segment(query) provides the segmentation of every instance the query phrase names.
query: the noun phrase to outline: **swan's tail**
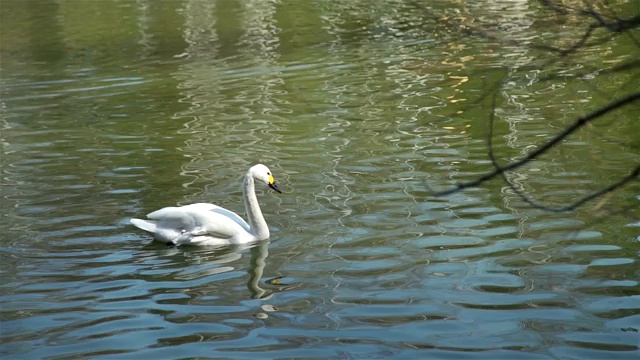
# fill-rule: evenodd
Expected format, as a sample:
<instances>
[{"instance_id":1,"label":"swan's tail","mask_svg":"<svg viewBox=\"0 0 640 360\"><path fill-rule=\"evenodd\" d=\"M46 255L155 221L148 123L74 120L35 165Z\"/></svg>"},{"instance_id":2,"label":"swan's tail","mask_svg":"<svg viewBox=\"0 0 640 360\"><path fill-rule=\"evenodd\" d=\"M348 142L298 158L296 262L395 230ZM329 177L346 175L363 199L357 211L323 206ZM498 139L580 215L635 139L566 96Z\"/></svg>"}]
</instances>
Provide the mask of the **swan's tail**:
<instances>
[{"instance_id":1,"label":"swan's tail","mask_svg":"<svg viewBox=\"0 0 640 360\"><path fill-rule=\"evenodd\" d=\"M133 218L131 220L130 218L130 223L137 227L141 229L149 232L154 233L157 231L157 226L156 222L152 221L144 220Z\"/></svg>"}]
</instances>

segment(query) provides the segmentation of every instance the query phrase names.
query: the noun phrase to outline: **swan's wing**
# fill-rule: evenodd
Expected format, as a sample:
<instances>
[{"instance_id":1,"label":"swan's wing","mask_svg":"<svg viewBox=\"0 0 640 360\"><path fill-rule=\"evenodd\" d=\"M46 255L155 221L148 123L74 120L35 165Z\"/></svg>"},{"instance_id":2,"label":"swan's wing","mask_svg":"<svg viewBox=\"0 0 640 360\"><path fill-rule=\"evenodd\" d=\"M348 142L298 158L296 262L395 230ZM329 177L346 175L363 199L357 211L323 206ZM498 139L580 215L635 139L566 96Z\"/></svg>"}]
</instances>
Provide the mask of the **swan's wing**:
<instances>
[{"instance_id":1,"label":"swan's wing","mask_svg":"<svg viewBox=\"0 0 640 360\"><path fill-rule=\"evenodd\" d=\"M216 205L207 203L197 203L184 206L181 208L186 209L200 211L211 211L225 216L234 221L239 225L245 229L245 231L250 232L250 227L248 223L241 217L237 213Z\"/></svg>"},{"instance_id":2,"label":"swan's wing","mask_svg":"<svg viewBox=\"0 0 640 360\"><path fill-rule=\"evenodd\" d=\"M155 223L160 226L169 228L180 229L194 228L195 222L193 218L186 212L179 207L166 207L147 214L148 219L156 220Z\"/></svg>"},{"instance_id":3,"label":"swan's wing","mask_svg":"<svg viewBox=\"0 0 640 360\"><path fill-rule=\"evenodd\" d=\"M181 207L166 207L151 213L146 216L150 219L155 220L159 228L171 229L181 233L186 233L195 236L201 236L206 235L222 239L228 239L241 233L248 232L246 228L240 224L233 218L216 211L223 208L215 206L211 207L203 206L212 204L194 204ZM240 218L237 214L234 216Z\"/></svg>"}]
</instances>

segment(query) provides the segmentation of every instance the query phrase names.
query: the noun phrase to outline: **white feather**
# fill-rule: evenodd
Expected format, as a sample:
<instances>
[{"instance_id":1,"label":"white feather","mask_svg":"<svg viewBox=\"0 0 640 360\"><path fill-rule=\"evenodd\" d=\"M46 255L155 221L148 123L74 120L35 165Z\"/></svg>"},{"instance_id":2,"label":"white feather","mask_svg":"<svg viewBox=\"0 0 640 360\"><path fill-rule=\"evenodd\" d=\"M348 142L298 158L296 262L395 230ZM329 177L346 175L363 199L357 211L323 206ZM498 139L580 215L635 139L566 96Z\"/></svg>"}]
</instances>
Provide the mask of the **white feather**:
<instances>
[{"instance_id":1,"label":"white feather","mask_svg":"<svg viewBox=\"0 0 640 360\"><path fill-rule=\"evenodd\" d=\"M263 240L269 237L269 230L260 209L255 193L254 179L263 182L277 190L269 169L261 163L250 168L243 181L243 192L249 223L244 220L236 213L216 205L205 203L199 203L178 207L166 207L153 212L147 215L148 220L137 219L133 218L129 221L135 226L152 234L154 238L162 242L178 245L212 245L241 244L257 240Z\"/></svg>"}]
</instances>

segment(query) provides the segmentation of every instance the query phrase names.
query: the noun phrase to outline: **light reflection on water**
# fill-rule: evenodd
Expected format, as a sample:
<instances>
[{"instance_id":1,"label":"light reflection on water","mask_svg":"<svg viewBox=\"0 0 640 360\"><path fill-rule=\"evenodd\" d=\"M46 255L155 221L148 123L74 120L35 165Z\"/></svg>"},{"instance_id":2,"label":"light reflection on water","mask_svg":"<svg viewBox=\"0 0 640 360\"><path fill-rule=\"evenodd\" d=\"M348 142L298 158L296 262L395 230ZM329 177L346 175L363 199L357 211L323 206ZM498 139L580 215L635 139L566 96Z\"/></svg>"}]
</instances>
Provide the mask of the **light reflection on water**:
<instances>
[{"instance_id":1,"label":"light reflection on water","mask_svg":"<svg viewBox=\"0 0 640 360\"><path fill-rule=\"evenodd\" d=\"M548 112L574 113L574 95L563 82L537 85L539 72L518 69L537 61L525 45L496 48L494 43L457 38L444 20L434 25L413 2L321 2L314 7L304 2L284 13L279 2L253 0L232 5L197 1L167 2L159 5L180 28L155 34L160 11L144 1L119 3L138 12L136 47L128 57L97 55L96 63L71 61L50 70L22 52L10 55L2 82L1 235L0 356L13 358L122 357L323 358L373 357L396 358L633 358L637 356L640 300L637 290L637 223L618 213L600 220L587 211L568 214L534 212L502 185L491 184L443 198L429 199L426 185L439 189L487 171L485 109L472 103L485 84L476 74L492 66L509 64L499 113L502 141L495 145L507 160L519 157L544 137L554 134L562 117L546 121ZM272 231L272 240L242 248L170 248L154 243L128 224L128 219L167 205L209 200L241 213L240 178L248 166L259 161L269 164L284 191L281 195L259 190L259 200ZM633 154L607 144L607 138L584 136L530 167L508 175L525 191L557 204L604 183L635 159ZM540 35L525 15L536 11L518 2L496 12L491 6L485 16L503 16L511 38L533 39ZM184 43L168 56L159 43L174 35ZM623 208L634 195L632 187L611 200ZM73 53L85 39L68 36L61 39ZM57 19L73 30L72 13ZM429 15L451 11L434 5ZM608 151L617 154L616 162L601 156ZM474 4L461 10L469 16L475 14ZM620 128L618 145L629 134ZM301 15L320 10L318 19ZM556 98L568 99L546 106ZM581 163L587 153L591 164Z\"/></svg>"}]
</instances>

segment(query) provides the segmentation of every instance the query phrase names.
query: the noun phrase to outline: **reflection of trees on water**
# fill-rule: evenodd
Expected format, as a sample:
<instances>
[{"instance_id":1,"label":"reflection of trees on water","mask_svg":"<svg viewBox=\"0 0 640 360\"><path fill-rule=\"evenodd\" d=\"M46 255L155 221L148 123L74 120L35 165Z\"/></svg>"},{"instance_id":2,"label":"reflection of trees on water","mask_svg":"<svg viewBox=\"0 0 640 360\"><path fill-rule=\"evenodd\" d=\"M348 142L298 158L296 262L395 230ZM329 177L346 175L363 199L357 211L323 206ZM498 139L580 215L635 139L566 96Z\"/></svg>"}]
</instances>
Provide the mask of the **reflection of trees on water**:
<instances>
[{"instance_id":1,"label":"reflection of trees on water","mask_svg":"<svg viewBox=\"0 0 640 360\"><path fill-rule=\"evenodd\" d=\"M528 152L532 134L528 129L538 109L529 107L525 102L527 97L522 94L532 90L527 88L534 84L540 71L529 71L521 69L530 66L535 57L530 54L529 47L532 38L536 36L535 31L529 28L533 22L533 12L529 6L528 1L512 1L507 9L502 2L488 2L482 5L482 10L488 12L492 21L502 25L497 29L499 36L509 40L511 45L502 47L498 53L496 61L504 65L506 73L503 80L504 86L501 90L501 95L506 99L506 109L502 111L500 117L507 124L509 131L504 137L508 147L514 149L516 153L522 154ZM530 218L525 214L521 214L518 208L518 202L511 204L515 197L510 192L507 186L503 186L501 193L503 206L516 216L518 223L518 238L524 236L526 223ZM524 191L527 185L528 171L524 172L512 172L507 175L515 186ZM523 129L518 125L523 125Z\"/></svg>"},{"instance_id":2,"label":"reflection of trees on water","mask_svg":"<svg viewBox=\"0 0 640 360\"><path fill-rule=\"evenodd\" d=\"M438 146L447 147L445 140L434 146L441 135L450 135L451 131L431 127L432 118L443 121L436 109L446 108L449 102L453 104L464 78L456 74L459 68L450 64L461 61L455 59L444 65L431 59L422 45L435 41L428 25L429 5L421 6L401 1L390 4L357 1L353 2L332 2L330 6L322 7L322 27L332 38L326 48L331 60L326 63L344 69L332 71L323 83L323 92L332 96L328 101L332 106L321 110L320 117L329 121L322 130L324 145L331 156L331 170L324 175L333 180L317 197L342 211L341 220L356 211L356 215L367 213L367 201L390 201L389 193L396 190L399 194L393 200L408 202L404 213L396 215L413 223L412 214L423 212L414 206L416 202L415 193L421 185L421 174L425 176L431 172L426 170L425 162L433 163L438 161ZM371 179L374 193L366 195L366 202L350 189L357 179L366 180ZM390 189L380 182L386 180L397 181L401 186ZM441 149L442 159L451 158L451 149ZM440 71L453 68L450 78L444 78ZM362 136L348 136L354 132L361 132ZM467 136L461 128L462 137ZM359 159L368 159L366 164Z\"/></svg>"},{"instance_id":3,"label":"reflection of trees on water","mask_svg":"<svg viewBox=\"0 0 640 360\"><path fill-rule=\"evenodd\" d=\"M181 134L188 135L183 146L179 149L188 160L182 167L181 174L187 178L182 186L189 188L195 182L208 175L212 167L207 149L216 148L210 143L217 138L211 134L216 132L218 127L214 119L215 108L221 100L221 78L220 71L224 70L224 63L217 60L218 48L218 35L215 27L216 23L216 2L192 0L184 2L182 7L178 11L184 18L184 24L182 32L183 39L187 46L181 54L175 56L184 60L173 75L177 81L182 97L179 101L188 104L189 108L172 116L175 121L184 121L184 128L179 131ZM194 186L199 194L203 191L199 186Z\"/></svg>"},{"instance_id":4,"label":"reflection of trees on water","mask_svg":"<svg viewBox=\"0 0 640 360\"><path fill-rule=\"evenodd\" d=\"M349 187L355 183L354 177L341 169L343 159L351 147L351 139L345 135L353 123L347 119L349 115L349 93L356 90L347 85L351 71L339 72L331 71L331 76L324 77L319 89L324 95L322 109L314 109L322 120L324 125L320 127L319 131L322 135L322 149L329 157L330 170L322 172L324 188L315 194L316 201L323 206L339 210L340 214L337 220L343 226L342 219L351 215L353 211L353 206L350 202L357 196ZM321 16L323 29L332 35L327 51L328 59L326 63L347 69L357 66L348 57L348 49L344 46L348 32L346 28L350 24L342 17L352 9L344 3L338 2L324 9ZM357 9L358 2L354 2L353 7ZM327 235L331 237L333 232L329 231Z\"/></svg>"},{"instance_id":5,"label":"reflection of trees on water","mask_svg":"<svg viewBox=\"0 0 640 360\"><path fill-rule=\"evenodd\" d=\"M153 34L150 30L150 24L152 17L149 0L136 0L136 3L138 12L136 24L137 24L140 37L138 41L140 48L141 58L149 58L153 52L154 48Z\"/></svg>"},{"instance_id":6,"label":"reflection of trees on water","mask_svg":"<svg viewBox=\"0 0 640 360\"><path fill-rule=\"evenodd\" d=\"M213 169L223 167L236 169L227 180L215 174L215 181L233 185L231 189L236 190L237 178L250 166L259 161L277 164L278 154L267 145L278 140L279 120L277 114L283 110L277 98L282 92L283 79L278 69L278 29L274 18L276 5L273 1L257 0L242 3L241 7L233 10L239 11L241 35L235 44L229 45L227 34L223 44L217 32L219 17L225 15L215 2L196 1L186 1L179 11L184 17L183 39L187 45L182 54L177 55L183 61L173 76L178 80L183 102L189 104L189 109L175 114L174 119L184 122L184 127L179 133L189 135L184 145L179 149L189 160L182 168L182 175L188 178L182 186L196 188L198 192L191 197L201 196L201 189L211 182Z\"/></svg>"},{"instance_id":7,"label":"reflection of trees on water","mask_svg":"<svg viewBox=\"0 0 640 360\"><path fill-rule=\"evenodd\" d=\"M489 155L494 169L474 180L458 184L452 189L436 193L441 196L479 185L496 177L501 177L505 184L503 192L517 195L525 206L551 212L565 212L574 210L590 201L602 198L593 208L597 213L615 191L640 177L640 166L636 162L628 173L611 182L605 174L609 184L596 189L590 185L597 182L592 175L595 170L585 156L599 157L607 153L608 141L625 148L630 144L610 138L592 125L610 113L640 100L635 80L628 72L638 68L638 60L629 61L623 48L628 45L621 41L612 42L613 36L624 35L631 39L631 48L637 52L640 42L630 30L637 28L640 23L640 14L621 17L617 15L621 9L610 4L595 6L562 1L546 1L533 18L541 21L545 11L557 17L546 31L537 31L522 39L516 39L492 32L493 21L481 23L468 32L478 37L492 40L501 45L545 52L536 56L537 63L518 64L506 58L504 63L511 71L492 85L492 90L487 88L483 97L492 97L488 142ZM521 90L516 102L513 97L507 97L507 103L519 110L526 108L525 102L534 103L539 119L525 118L520 127L535 124L528 136L521 136L528 144L520 154L503 165L497 158L493 143L494 117L503 112L505 107L496 107L496 91ZM555 185L553 194L543 191L540 201L531 195L535 190L524 191L522 181L528 178L522 169L537 171L529 180L530 184L538 183L539 187L562 182L567 188L559 189ZM540 168L531 168L535 159L538 164L545 154L560 152L570 155L559 165L546 163L547 174L539 173ZM581 137L594 135L606 140L599 147L585 148ZM624 79L613 79L618 86L612 95L606 87L612 76L623 74ZM535 96L544 94L546 100L553 92L556 97L548 104L535 104ZM546 134L540 134L540 119L547 121L551 130ZM569 32L565 31L567 20L576 22L577 26ZM622 119L615 126L627 126L630 122ZM611 158L598 163L617 162L619 158ZM525 79L516 79L518 71L525 74ZM506 10L500 7L496 13L503 14ZM520 83L526 83L523 90L518 88ZM550 75L539 77L542 72ZM560 28L561 34L553 33ZM571 57L580 53L580 58ZM631 89L625 94L625 88Z\"/></svg>"},{"instance_id":8,"label":"reflection of trees on water","mask_svg":"<svg viewBox=\"0 0 640 360\"><path fill-rule=\"evenodd\" d=\"M289 121L280 114L290 113L286 99L287 92L281 68L285 65L280 63L280 42L279 33L283 30L278 27L276 19L278 1L268 0L250 0L242 2L243 31L237 45L243 65L246 78L230 92L229 103L237 109L234 115L238 120L238 124L230 126L230 133L235 141L237 157L256 162L260 161L268 163L277 168L282 154L270 144L280 143L285 129L281 124Z\"/></svg>"}]
</instances>

